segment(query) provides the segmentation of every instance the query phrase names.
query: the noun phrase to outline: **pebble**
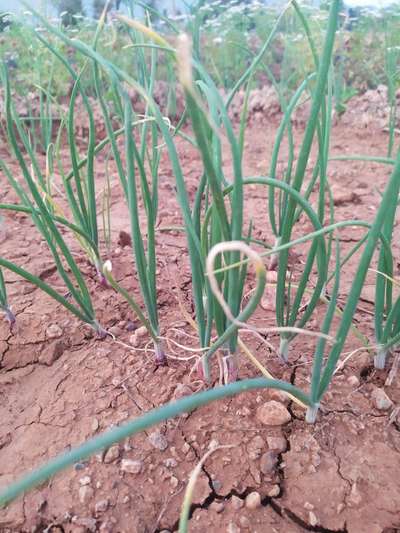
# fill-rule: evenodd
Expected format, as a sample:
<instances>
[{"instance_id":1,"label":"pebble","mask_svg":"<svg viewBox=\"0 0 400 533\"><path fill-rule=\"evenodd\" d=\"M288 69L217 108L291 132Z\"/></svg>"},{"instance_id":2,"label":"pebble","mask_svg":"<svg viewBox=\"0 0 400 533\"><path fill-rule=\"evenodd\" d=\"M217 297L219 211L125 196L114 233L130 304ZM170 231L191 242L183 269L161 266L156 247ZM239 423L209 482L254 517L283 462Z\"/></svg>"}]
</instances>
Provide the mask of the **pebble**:
<instances>
[{"instance_id":1,"label":"pebble","mask_svg":"<svg viewBox=\"0 0 400 533\"><path fill-rule=\"evenodd\" d=\"M108 464L113 462L119 458L120 454L119 446L118 445L114 445L109 448L105 454L104 459L104 463Z\"/></svg>"},{"instance_id":2,"label":"pebble","mask_svg":"<svg viewBox=\"0 0 400 533\"><path fill-rule=\"evenodd\" d=\"M347 382L350 386L355 388L359 387L360 383L360 382L359 378L355 375L352 375L348 377Z\"/></svg>"},{"instance_id":3,"label":"pebble","mask_svg":"<svg viewBox=\"0 0 400 533\"><path fill-rule=\"evenodd\" d=\"M46 337L50 339L60 338L63 334L63 332L60 326L56 324L51 324L47 327L46 332Z\"/></svg>"},{"instance_id":4,"label":"pebble","mask_svg":"<svg viewBox=\"0 0 400 533\"><path fill-rule=\"evenodd\" d=\"M314 512L310 511L309 514L309 521L311 526L314 527L318 524L318 520Z\"/></svg>"},{"instance_id":5,"label":"pebble","mask_svg":"<svg viewBox=\"0 0 400 533\"><path fill-rule=\"evenodd\" d=\"M255 491L247 495L245 500L245 504L246 508L253 510L258 509L261 505L261 497L259 493Z\"/></svg>"},{"instance_id":6,"label":"pebble","mask_svg":"<svg viewBox=\"0 0 400 533\"><path fill-rule=\"evenodd\" d=\"M109 504L109 500L108 499L104 499L97 502L96 501L95 508L95 512L98 513L105 512L108 508Z\"/></svg>"},{"instance_id":7,"label":"pebble","mask_svg":"<svg viewBox=\"0 0 400 533\"><path fill-rule=\"evenodd\" d=\"M115 337L116 337L120 336L122 332L121 331L120 327L118 325L114 325L108 329L108 332Z\"/></svg>"},{"instance_id":8,"label":"pebble","mask_svg":"<svg viewBox=\"0 0 400 533\"><path fill-rule=\"evenodd\" d=\"M280 488L279 485L276 484L272 486L268 493L268 496L272 498L279 496L280 492Z\"/></svg>"},{"instance_id":9,"label":"pebble","mask_svg":"<svg viewBox=\"0 0 400 533\"><path fill-rule=\"evenodd\" d=\"M372 393L371 397L374 407L381 411L386 411L390 409L393 405L393 403L384 390L379 388L375 388Z\"/></svg>"},{"instance_id":10,"label":"pebble","mask_svg":"<svg viewBox=\"0 0 400 533\"><path fill-rule=\"evenodd\" d=\"M247 451L250 459L252 460L256 460L261 456L263 448L264 450L266 446L266 444L264 440L261 436L257 435L248 443L247 447Z\"/></svg>"},{"instance_id":11,"label":"pebble","mask_svg":"<svg viewBox=\"0 0 400 533\"><path fill-rule=\"evenodd\" d=\"M154 432L149 435L148 439L150 443L151 443L153 447L162 451L166 450L168 446L168 442L165 436L163 435L159 432Z\"/></svg>"},{"instance_id":12,"label":"pebble","mask_svg":"<svg viewBox=\"0 0 400 533\"><path fill-rule=\"evenodd\" d=\"M231 498L231 503L232 507L236 510L238 510L244 506L244 501L240 498L234 495Z\"/></svg>"},{"instance_id":13,"label":"pebble","mask_svg":"<svg viewBox=\"0 0 400 533\"><path fill-rule=\"evenodd\" d=\"M139 346L143 338L148 334L147 330L145 326L140 326L142 327L137 328L133 335L130 338L130 343L135 347Z\"/></svg>"},{"instance_id":14,"label":"pebble","mask_svg":"<svg viewBox=\"0 0 400 533\"><path fill-rule=\"evenodd\" d=\"M222 513L224 509L224 504L221 502L214 502L210 505L210 509L214 511L219 514L220 513Z\"/></svg>"},{"instance_id":15,"label":"pebble","mask_svg":"<svg viewBox=\"0 0 400 533\"><path fill-rule=\"evenodd\" d=\"M129 497L131 496L128 495L124 496L123 501L124 505L125 504L129 503L131 498Z\"/></svg>"},{"instance_id":16,"label":"pebble","mask_svg":"<svg viewBox=\"0 0 400 533\"><path fill-rule=\"evenodd\" d=\"M284 453L287 449L287 440L282 436L270 436L268 437L267 438L267 444L269 449L272 450L276 451L278 453Z\"/></svg>"},{"instance_id":17,"label":"pebble","mask_svg":"<svg viewBox=\"0 0 400 533\"><path fill-rule=\"evenodd\" d=\"M285 405L288 405L291 401L288 395L278 390L270 390L270 395L271 400L274 400L279 402Z\"/></svg>"},{"instance_id":18,"label":"pebble","mask_svg":"<svg viewBox=\"0 0 400 533\"><path fill-rule=\"evenodd\" d=\"M230 522L228 525L227 529L227 533L240 533L240 529L234 522Z\"/></svg>"},{"instance_id":19,"label":"pebble","mask_svg":"<svg viewBox=\"0 0 400 533\"><path fill-rule=\"evenodd\" d=\"M287 423L291 420L291 416L289 412L284 405L274 400L271 400L258 407L257 412L257 418L262 424L270 426L278 426L283 425Z\"/></svg>"},{"instance_id":20,"label":"pebble","mask_svg":"<svg viewBox=\"0 0 400 533\"><path fill-rule=\"evenodd\" d=\"M270 450L262 455L260 461L260 469L263 474L266 475L272 474L276 469L278 462L278 453L274 450Z\"/></svg>"},{"instance_id":21,"label":"pebble","mask_svg":"<svg viewBox=\"0 0 400 533\"><path fill-rule=\"evenodd\" d=\"M164 465L168 468L174 468L178 465L177 461L173 458L169 458L164 461Z\"/></svg>"},{"instance_id":22,"label":"pebble","mask_svg":"<svg viewBox=\"0 0 400 533\"><path fill-rule=\"evenodd\" d=\"M193 392L191 388L188 385L180 383L176 386L174 393L174 399L178 399L191 395Z\"/></svg>"},{"instance_id":23,"label":"pebble","mask_svg":"<svg viewBox=\"0 0 400 533\"><path fill-rule=\"evenodd\" d=\"M182 446L181 451L186 455L191 449L191 448L189 444L185 442Z\"/></svg>"},{"instance_id":24,"label":"pebble","mask_svg":"<svg viewBox=\"0 0 400 533\"><path fill-rule=\"evenodd\" d=\"M85 476L79 479L79 481L80 485L82 486L89 485L91 482L91 477L89 476Z\"/></svg>"},{"instance_id":25,"label":"pebble","mask_svg":"<svg viewBox=\"0 0 400 533\"><path fill-rule=\"evenodd\" d=\"M174 488L178 487L179 481L175 476L171 476L170 481L171 486Z\"/></svg>"},{"instance_id":26,"label":"pebble","mask_svg":"<svg viewBox=\"0 0 400 533\"><path fill-rule=\"evenodd\" d=\"M92 430L92 432L96 432L99 428L100 424L99 426L99 420L96 418L94 418L92 422L91 428Z\"/></svg>"},{"instance_id":27,"label":"pebble","mask_svg":"<svg viewBox=\"0 0 400 533\"><path fill-rule=\"evenodd\" d=\"M121 470L128 473L133 474L138 474L142 471L143 467L143 461L139 460L123 459L121 462Z\"/></svg>"},{"instance_id":28,"label":"pebble","mask_svg":"<svg viewBox=\"0 0 400 533\"><path fill-rule=\"evenodd\" d=\"M249 529L251 525L249 518L245 517L247 516L242 516L239 518L239 522L241 526L247 529Z\"/></svg>"},{"instance_id":29,"label":"pebble","mask_svg":"<svg viewBox=\"0 0 400 533\"><path fill-rule=\"evenodd\" d=\"M94 492L93 488L88 485L84 485L79 488L79 499L82 504L87 504L92 498L94 494Z\"/></svg>"}]
</instances>

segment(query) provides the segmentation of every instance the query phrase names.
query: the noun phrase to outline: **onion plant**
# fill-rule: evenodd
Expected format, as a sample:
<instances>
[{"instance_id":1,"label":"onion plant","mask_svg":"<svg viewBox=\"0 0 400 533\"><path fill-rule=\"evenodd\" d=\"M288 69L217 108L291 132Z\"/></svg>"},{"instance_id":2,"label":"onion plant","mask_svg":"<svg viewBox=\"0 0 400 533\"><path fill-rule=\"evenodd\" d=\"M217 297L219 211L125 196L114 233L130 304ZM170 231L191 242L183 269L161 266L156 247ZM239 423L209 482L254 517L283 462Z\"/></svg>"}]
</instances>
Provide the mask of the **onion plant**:
<instances>
[{"instance_id":1,"label":"onion plant","mask_svg":"<svg viewBox=\"0 0 400 533\"><path fill-rule=\"evenodd\" d=\"M58 272L75 304L69 302L68 297L62 296L40 279L3 258L0 258L0 266L12 270L48 293L78 317L92 326L100 335L104 335L104 329L97 323L89 291L70 250L62 235L54 217L54 204L48 196L46 190L46 181L28 138L12 103L10 85L6 67L3 65L1 73L5 94L5 109L8 138L12 149L18 163L26 187L22 187L4 161L0 160L0 165L9 183L19 198L22 207L30 213L32 219L47 245L54 259ZM30 169L26 161L21 146L22 145L29 162Z\"/></svg>"},{"instance_id":2,"label":"onion plant","mask_svg":"<svg viewBox=\"0 0 400 533\"><path fill-rule=\"evenodd\" d=\"M301 191L303 187L315 135L318 142L318 156L311 182L304 193L307 199L315 183L319 185L318 214L323 225L325 217L325 205L327 186L326 172L329 146L331 105L331 91L328 91L328 106L325 101L329 77L329 73L340 5L339 0L334 0L331 4L328 23L322 55L319 59L306 21L298 5L293 3L302 22L312 50L317 71L315 85L312 95L310 115L308 119L296 166L292 165L293 158L292 145L287 169L284 180L297 191ZM285 250L279 254L276 300L276 316L278 325L304 327L307 323L319 301L325 287L329 257L329 249L317 256L317 245L314 241L308 254L305 266L296 290L291 295L291 286L287 289L289 251ZM301 212L294 199L286 194L280 195L279 202L275 202L275 189L272 185L269 195L269 215L277 246L289 242L296 222ZM309 80L306 80L295 93L285 112L275 143L270 171L271 178L276 178L277 161L285 128L296 105ZM318 271L317 280L312 294L303 313L299 316L300 309L305 293L308 280L315 263ZM279 353L284 361L288 360L289 344L295 334L282 334Z\"/></svg>"}]
</instances>

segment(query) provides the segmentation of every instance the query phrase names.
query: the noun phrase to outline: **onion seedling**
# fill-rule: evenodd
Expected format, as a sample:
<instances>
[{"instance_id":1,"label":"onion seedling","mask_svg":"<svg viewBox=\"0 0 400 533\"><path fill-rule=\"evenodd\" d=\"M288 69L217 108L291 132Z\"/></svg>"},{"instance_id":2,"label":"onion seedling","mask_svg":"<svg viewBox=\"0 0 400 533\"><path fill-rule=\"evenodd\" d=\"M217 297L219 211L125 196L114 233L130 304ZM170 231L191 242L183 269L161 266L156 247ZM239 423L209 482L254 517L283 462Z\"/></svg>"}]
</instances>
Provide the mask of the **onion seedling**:
<instances>
[{"instance_id":1,"label":"onion seedling","mask_svg":"<svg viewBox=\"0 0 400 533\"><path fill-rule=\"evenodd\" d=\"M29 209L33 221L40 232L52 255L60 275L65 284L67 289L77 306L70 304L67 300L37 278L1 257L0 265L15 272L44 290L83 320L93 326L100 335L104 336L104 330L96 321L89 291L70 250L58 228L52 212L46 199L45 191L41 185L45 182L42 172L18 117L12 104L8 74L4 65L1 72L5 93L5 107L8 138L20 168L27 190L20 185L4 161L0 160L0 164L10 184L18 196L23 207ZM16 130L27 154L32 167L32 172L28 167L16 137Z\"/></svg>"}]
</instances>

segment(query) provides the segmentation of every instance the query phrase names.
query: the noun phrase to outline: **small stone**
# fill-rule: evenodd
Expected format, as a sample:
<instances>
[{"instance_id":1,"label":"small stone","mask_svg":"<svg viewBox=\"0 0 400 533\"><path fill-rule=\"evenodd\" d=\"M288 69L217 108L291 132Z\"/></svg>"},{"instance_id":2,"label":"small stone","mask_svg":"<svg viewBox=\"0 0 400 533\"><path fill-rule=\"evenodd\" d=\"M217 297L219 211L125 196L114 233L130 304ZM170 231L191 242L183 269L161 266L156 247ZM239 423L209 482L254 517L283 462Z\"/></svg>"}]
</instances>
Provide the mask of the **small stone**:
<instances>
[{"instance_id":1,"label":"small stone","mask_svg":"<svg viewBox=\"0 0 400 533\"><path fill-rule=\"evenodd\" d=\"M78 480L81 486L89 485L91 482L91 477L89 476L84 476Z\"/></svg>"},{"instance_id":2,"label":"small stone","mask_svg":"<svg viewBox=\"0 0 400 533\"><path fill-rule=\"evenodd\" d=\"M272 486L268 493L268 495L270 498L274 498L280 495L280 489L279 485L276 484Z\"/></svg>"},{"instance_id":3,"label":"small stone","mask_svg":"<svg viewBox=\"0 0 400 533\"><path fill-rule=\"evenodd\" d=\"M88 485L85 485L80 487L79 492L79 499L82 504L87 504L92 498L94 494L94 492L93 488Z\"/></svg>"},{"instance_id":4,"label":"small stone","mask_svg":"<svg viewBox=\"0 0 400 533\"><path fill-rule=\"evenodd\" d=\"M133 474L138 474L142 471L143 467L143 461L139 460L123 459L121 462L121 470L128 473Z\"/></svg>"},{"instance_id":5,"label":"small stone","mask_svg":"<svg viewBox=\"0 0 400 533\"><path fill-rule=\"evenodd\" d=\"M314 512L310 511L309 514L309 522L312 527L314 527L318 524L318 520Z\"/></svg>"},{"instance_id":6,"label":"small stone","mask_svg":"<svg viewBox=\"0 0 400 533\"><path fill-rule=\"evenodd\" d=\"M261 505L261 497L259 493L255 491L247 495L245 500L245 504L246 508L253 510L258 509Z\"/></svg>"},{"instance_id":7,"label":"small stone","mask_svg":"<svg viewBox=\"0 0 400 533\"><path fill-rule=\"evenodd\" d=\"M119 446L118 445L114 445L109 448L105 454L104 459L104 463L108 464L113 462L119 458L120 454Z\"/></svg>"},{"instance_id":8,"label":"small stone","mask_svg":"<svg viewBox=\"0 0 400 533\"><path fill-rule=\"evenodd\" d=\"M57 340L52 343L44 345L44 346L39 356L39 362L45 365L50 366L63 355L65 348L63 341Z\"/></svg>"},{"instance_id":9,"label":"small stone","mask_svg":"<svg viewBox=\"0 0 400 533\"><path fill-rule=\"evenodd\" d=\"M282 436L269 436L271 437L267 437L267 444L269 449L272 450L276 451L278 453L284 453L287 449L287 440Z\"/></svg>"},{"instance_id":10,"label":"small stone","mask_svg":"<svg viewBox=\"0 0 400 533\"><path fill-rule=\"evenodd\" d=\"M234 495L231 498L231 503L232 507L236 510L238 510L244 506L244 501L240 498Z\"/></svg>"},{"instance_id":11,"label":"small stone","mask_svg":"<svg viewBox=\"0 0 400 533\"><path fill-rule=\"evenodd\" d=\"M47 327L46 332L46 337L50 339L54 339L59 338L63 335L63 332L60 326L56 324L51 324Z\"/></svg>"},{"instance_id":12,"label":"small stone","mask_svg":"<svg viewBox=\"0 0 400 533\"><path fill-rule=\"evenodd\" d=\"M314 505L309 502L305 502L304 507L305 509L311 511L309 510L314 510Z\"/></svg>"},{"instance_id":13,"label":"small stone","mask_svg":"<svg viewBox=\"0 0 400 533\"><path fill-rule=\"evenodd\" d=\"M186 455L191 449L191 448L189 444L185 442L182 446L181 451Z\"/></svg>"},{"instance_id":14,"label":"small stone","mask_svg":"<svg viewBox=\"0 0 400 533\"><path fill-rule=\"evenodd\" d=\"M95 507L95 511L96 513L100 513L105 512L108 508L109 504L109 500L108 499L104 499L97 502L96 501Z\"/></svg>"},{"instance_id":15,"label":"small stone","mask_svg":"<svg viewBox=\"0 0 400 533\"><path fill-rule=\"evenodd\" d=\"M265 475L269 475L273 473L276 469L278 462L278 453L274 450L270 450L262 455L260 461L260 468L261 472Z\"/></svg>"},{"instance_id":16,"label":"small stone","mask_svg":"<svg viewBox=\"0 0 400 533\"><path fill-rule=\"evenodd\" d=\"M271 389L269 397L270 395L271 400L274 400L283 404L283 405L287 405L290 403L290 399L287 394L286 394L281 391Z\"/></svg>"},{"instance_id":17,"label":"small stone","mask_svg":"<svg viewBox=\"0 0 400 533\"><path fill-rule=\"evenodd\" d=\"M261 455L266 446L266 444L264 440L261 436L257 435L248 443L247 447L247 451L250 459L253 460L257 460Z\"/></svg>"},{"instance_id":18,"label":"small stone","mask_svg":"<svg viewBox=\"0 0 400 533\"><path fill-rule=\"evenodd\" d=\"M224 504L221 502L216 501L212 503L211 504L209 507L210 509L219 514L220 513L222 513L224 509Z\"/></svg>"},{"instance_id":19,"label":"small stone","mask_svg":"<svg viewBox=\"0 0 400 533\"><path fill-rule=\"evenodd\" d=\"M352 375L348 377L347 382L350 386L355 388L359 387L360 383L360 382L359 378L355 375Z\"/></svg>"},{"instance_id":20,"label":"small stone","mask_svg":"<svg viewBox=\"0 0 400 533\"><path fill-rule=\"evenodd\" d=\"M124 500L122 500L124 504L126 504L130 502L130 497L131 496L127 495L122 499Z\"/></svg>"},{"instance_id":21,"label":"small stone","mask_svg":"<svg viewBox=\"0 0 400 533\"><path fill-rule=\"evenodd\" d=\"M169 458L164 461L164 465L168 468L174 468L178 465L177 461L173 458Z\"/></svg>"},{"instance_id":22,"label":"small stone","mask_svg":"<svg viewBox=\"0 0 400 533\"><path fill-rule=\"evenodd\" d=\"M165 436L163 435L159 432L154 432L149 435L148 439L150 443L151 443L153 447L162 451L166 450L168 446L168 442Z\"/></svg>"},{"instance_id":23,"label":"small stone","mask_svg":"<svg viewBox=\"0 0 400 533\"><path fill-rule=\"evenodd\" d=\"M74 516L71 521L75 524L84 528L83 531L86 532L90 532L94 533L97 531L97 527L96 520L93 518L88 518L84 517L80 518L76 516Z\"/></svg>"},{"instance_id":24,"label":"small stone","mask_svg":"<svg viewBox=\"0 0 400 533\"><path fill-rule=\"evenodd\" d=\"M234 522L230 522L228 525L227 529L227 533L240 533L240 529Z\"/></svg>"},{"instance_id":25,"label":"small stone","mask_svg":"<svg viewBox=\"0 0 400 533\"><path fill-rule=\"evenodd\" d=\"M91 428L93 433L97 431L99 428L99 422L97 418L94 418L92 422Z\"/></svg>"},{"instance_id":26,"label":"small stone","mask_svg":"<svg viewBox=\"0 0 400 533\"><path fill-rule=\"evenodd\" d=\"M191 395L193 392L191 388L187 385L186 384L178 383L175 389L174 394L174 399L178 399Z\"/></svg>"},{"instance_id":27,"label":"small stone","mask_svg":"<svg viewBox=\"0 0 400 533\"><path fill-rule=\"evenodd\" d=\"M337 514L339 514L345 509L345 505L342 501L342 503L338 504L337 509Z\"/></svg>"},{"instance_id":28,"label":"small stone","mask_svg":"<svg viewBox=\"0 0 400 533\"><path fill-rule=\"evenodd\" d=\"M219 446L219 444L218 440L214 439L212 439L209 443L208 447L210 450L215 449Z\"/></svg>"},{"instance_id":29,"label":"small stone","mask_svg":"<svg viewBox=\"0 0 400 533\"><path fill-rule=\"evenodd\" d=\"M117 337L121 335L121 330L118 325L114 325L108 329L108 332L115 337Z\"/></svg>"},{"instance_id":30,"label":"small stone","mask_svg":"<svg viewBox=\"0 0 400 533\"><path fill-rule=\"evenodd\" d=\"M179 481L175 476L171 476L170 481L171 486L174 488L176 488L178 485Z\"/></svg>"},{"instance_id":31,"label":"small stone","mask_svg":"<svg viewBox=\"0 0 400 533\"><path fill-rule=\"evenodd\" d=\"M148 334L147 330L145 326L140 326L142 327L137 328L133 335L130 338L130 343L135 347L139 346L143 338Z\"/></svg>"},{"instance_id":32,"label":"small stone","mask_svg":"<svg viewBox=\"0 0 400 533\"><path fill-rule=\"evenodd\" d=\"M388 411L393 405L393 403L384 390L380 388L375 388L372 393L371 397L374 407L381 411Z\"/></svg>"},{"instance_id":33,"label":"small stone","mask_svg":"<svg viewBox=\"0 0 400 533\"><path fill-rule=\"evenodd\" d=\"M278 426L283 425L291 421L291 416L289 412L284 405L274 400L270 401L265 403L257 409L257 417L260 422L265 425L272 426Z\"/></svg>"},{"instance_id":34,"label":"small stone","mask_svg":"<svg viewBox=\"0 0 400 533\"><path fill-rule=\"evenodd\" d=\"M251 525L249 518L245 517L247 516L242 516L239 518L239 522L242 527L246 529L249 529Z\"/></svg>"}]
</instances>

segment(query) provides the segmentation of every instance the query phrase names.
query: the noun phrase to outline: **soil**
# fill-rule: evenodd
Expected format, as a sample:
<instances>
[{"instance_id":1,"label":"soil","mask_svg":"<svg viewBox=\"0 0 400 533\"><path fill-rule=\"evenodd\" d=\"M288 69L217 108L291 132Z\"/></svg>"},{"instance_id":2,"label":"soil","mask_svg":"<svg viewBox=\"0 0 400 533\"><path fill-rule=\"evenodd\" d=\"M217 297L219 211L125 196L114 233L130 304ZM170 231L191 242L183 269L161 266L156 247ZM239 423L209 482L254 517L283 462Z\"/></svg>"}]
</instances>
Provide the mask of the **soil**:
<instances>
[{"instance_id":1,"label":"soil","mask_svg":"<svg viewBox=\"0 0 400 533\"><path fill-rule=\"evenodd\" d=\"M306 531L360 533L388 533L400 531L400 391L398 374L386 385L393 358L385 371L374 371L370 354L362 349L342 364L323 402L322 411L315 425L306 425L303 411L290 401L287 405L291 420L281 427L264 426L257 416L257 408L272 399L287 403L282 396L263 389L213 404L167 422L71 468L0 511L0 532L86 532L135 533L176 531L187 478L210 445L232 445L214 452L207 460L197 483L190 519L190 532L263 532L296 533ZM169 366L156 368L145 336L137 348L130 346L131 337L138 324L125 302L110 289L101 288L75 243L71 242L92 292L100 323L114 334L115 339L98 340L94 334L43 293L7 272L9 297L18 322L12 333L5 321L0 321L0 483L2 487L44 461L96 434L180 396L205 388L193 370L197 357L184 346L197 347L195 334L187 317L192 314L189 267L184 237L180 232L158 232L159 306L162 334L183 346L168 343ZM372 219L391 168L373 163L331 161L329 177L335 200L335 219ZM0 253L36 274L62 292L63 288L35 228L26 216L6 214ZM129 220L117 185L112 190L112 237L110 257L116 279L138 297L139 293L129 241L120 231L129 232ZM292 345L289 364L284 368L275 356L248 334L245 341L274 375L307 388L315 339L298 336ZM382 129L338 122L332 132L332 154L386 154L388 136ZM245 175L266 175L278 119L252 121L246 139ZM173 175L165 155L161 165L159 229L181 224L174 193ZM250 185L246 193L246 212L253 216L255 237L271 242L264 191ZM356 327L373 343L373 276L371 272L355 320ZM194 196L201 171L198 154L182 139L178 146L190 196ZM345 302L358 260L354 258L343 268L339 301ZM255 314L251 323L264 326L275 322L271 294L266 305ZM354 227L340 232L343 257L363 232ZM376 387L383 388L393 403L388 411L377 410L371 396ZM291 259L294 273L302 272L307 247L297 247ZM258 375L256 369L242 356L239 378ZM122 460L139 460L137 474L122 471ZM346 354L362 345L356 335L350 335L345 347ZM0 202L14 202L15 196L6 186L0 193ZM245 498L254 491L260 495L261 504L253 508ZM308 221L299 221L298 233L310 230ZM17 164L2 150L16 176ZM105 171L100 160L97 177L103 181ZM229 175L230 157L226 152L223 165ZM300 124L294 132L299 141L304 129ZM285 154L281 155L279 169L284 168ZM309 326L318 330L317 317ZM393 254L400 257L397 243ZM276 346L276 336L269 339Z\"/></svg>"}]
</instances>

